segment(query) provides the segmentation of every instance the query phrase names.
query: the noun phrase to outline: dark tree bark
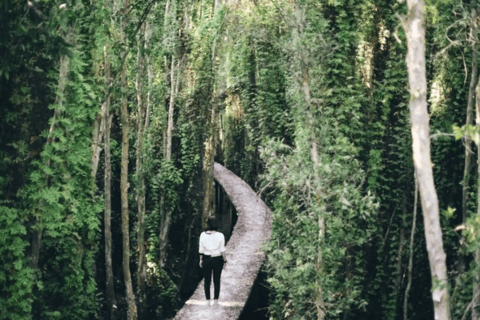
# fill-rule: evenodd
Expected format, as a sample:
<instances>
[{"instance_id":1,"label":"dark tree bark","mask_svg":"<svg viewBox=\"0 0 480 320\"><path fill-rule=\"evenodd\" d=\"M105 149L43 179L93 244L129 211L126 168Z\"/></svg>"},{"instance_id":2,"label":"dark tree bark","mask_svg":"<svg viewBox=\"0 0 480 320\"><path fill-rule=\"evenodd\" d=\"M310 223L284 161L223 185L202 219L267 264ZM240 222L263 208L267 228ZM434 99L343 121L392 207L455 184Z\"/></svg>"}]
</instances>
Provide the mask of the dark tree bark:
<instances>
[{"instance_id":1,"label":"dark tree bark","mask_svg":"<svg viewBox=\"0 0 480 320\"><path fill-rule=\"evenodd\" d=\"M173 133L174 125L173 121L175 97L178 92L179 86L179 77L180 63L177 64L177 76L175 80L175 58L173 55L172 57L170 75L171 91L170 96L168 116L168 125L166 134L165 157L165 161L171 161L171 150ZM160 240L159 257L159 265L163 267L166 259L166 255L168 239L169 230L171 222L172 208L163 208L163 218L159 236ZM164 204L165 200L164 196L162 195L161 203Z\"/></svg>"},{"instance_id":2,"label":"dark tree bark","mask_svg":"<svg viewBox=\"0 0 480 320\"><path fill-rule=\"evenodd\" d=\"M477 273L475 277L473 289L472 306L472 320L480 320L480 311L478 307L480 304L480 275ZM476 90L476 105L475 109L476 117L475 121L476 123L476 127L479 128L480 126L480 82L478 80ZM477 164L477 216L480 216L480 177L480 164ZM480 266L480 250L475 251L475 261L477 266ZM480 140L480 134L477 132L475 140L478 144ZM480 156L480 145L477 146L477 157Z\"/></svg>"},{"instance_id":3,"label":"dark tree bark","mask_svg":"<svg viewBox=\"0 0 480 320\"><path fill-rule=\"evenodd\" d=\"M123 251L123 269L127 303L128 307L127 314L127 320L137 320L137 310L133 288L130 267L130 247L129 224L128 191L128 171L129 133L129 118L127 88L127 80L126 67L122 65L121 76L121 85L122 89L121 108L122 140L121 165L120 191L121 193L121 211L122 229ZM125 45L126 41L126 37L125 33L127 28L127 15L129 8L129 0L123 0L123 7L122 34L122 41ZM122 58L127 54L126 49L122 50Z\"/></svg>"},{"instance_id":4,"label":"dark tree bark","mask_svg":"<svg viewBox=\"0 0 480 320\"><path fill-rule=\"evenodd\" d=\"M307 54L304 47L301 43L298 47L298 53L301 75L299 80L305 103L307 115L305 125L310 131L310 156L313 163L313 169L315 173L315 183L318 183L319 178L317 172L319 164L315 122L312 112L312 106L310 86L310 72L307 60ZM322 284L318 281L319 275L315 281L315 294L313 302L317 315L317 319L324 320L326 316L326 310ZM297 34L294 36L298 37L297 41L301 42L304 35L303 27L305 24L305 14L298 0L295 3L295 13ZM318 217L319 232L318 237L319 243L321 243L325 237L326 227L326 222L323 216ZM320 247L318 250L315 266L316 274L321 275L323 271L323 255Z\"/></svg>"},{"instance_id":5,"label":"dark tree bark","mask_svg":"<svg viewBox=\"0 0 480 320\"><path fill-rule=\"evenodd\" d=\"M41 226L41 217L37 217L36 222L37 228L34 228L32 232L30 259L30 265L32 269L37 269L39 260L43 233L43 229ZM55 100L55 105L62 106L64 103L64 97L69 64L70 59L65 55L60 58L60 65L58 85L57 94ZM57 122L57 118L61 115L61 108L56 108L53 115L46 143L46 145L52 144L55 139L53 134ZM69 28L65 37L67 42L71 39L70 28ZM49 183L49 178L47 174L45 174L45 186L48 187ZM50 167L52 161L48 160L45 166ZM43 201L40 201L39 207L43 207Z\"/></svg>"},{"instance_id":6,"label":"dark tree bark","mask_svg":"<svg viewBox=\"0 0 480 320\"><path fill-rule=\"evenodd\" d=\"M475 90L478 80L478 62L477 64L478 57L478 37L477 32L478 32L476 8L476 1L472 1L472 13L470 27L471 36L470 36L473 43L472 50L471 80L470 82L466 115L466 125L471 125L473 121L473 107L475 103ZM472 167L472 163L471 158L473 153L471 149L472 145L472 139L467 135L465 138L465 156L464 173L462 185L462 222L465 223L467 218L467 209L469 186L470 174ZM459 274L463 273L465 269L465 259L463 253L460 253L459 258ZM463 240L461 245L464 246L464 238Z\"/></svg>"},{"instance_id":7,"label":"dark tree bark","mask_svg":"<svg viewBox=\"0 0 480 320\"><path fill-rule=\"evenodd\" d=\"M407 285L405 290L403 308L403 319L408 320L408 300L411 287L413 271L413 249L414 241L416 226L417 213L418 203L418 182L415 177L415 187L414 204L414 208L412 224L411 232L410 236L409 257L407 281Z\"/></svg>"},{"instance_id":8,"label":"dark tree bark","mask_svg":"<svg viewBox=\"0 0 480 320\"><path fill-rule=\"evenodd\" d=\"M137 97L137 138L136 161L136 168L137 188L136 192L138 215L137 251L138 253L137 268L137 288L138 310L141 318L144 313L146 297L145 293L146 273L146 258L145 243L144 239L145 235L145 186L143 158L144 146L145 105L144 88L145 65L144 32L141 32L139 39L138 66L138 70L136 83ZM145 29L145 25L141 28Z\"/></svg>"},{"instance_id":9,"label":"dark tree bark","mask_svg":"<svg viewBox=\"0 0 480 320\"><path fill-rule=\"evenodd\" d=\"M181 71L180 57L176 56L175 52L173 52L171 57L170 66L170 95L168 112L167 127L165 135L164 152L165 160L169 162L172 160L172 142L174 127L174 119L175 98L178 93L180 80L180 69ZM166 257L169 230L171 222L172 208L164 208L163 210L162 221L159 234L160 243L159 248L159 265L163 268ZM175 15L175 3L173 3L169 0L167 0L165 11L165 18L170 14ZM163 194L161 200L162 205L166 202ZM167 60L165 57L165 66L167 69ZM164 76L168 77L167 74Z\"/></svg>"},{"instance_id":10,"label":"dark tree bark","mask_svg":"<svg viewBox=\"0 0 480 320\"><path fill-rule=\"evenodd\" d=\"M215 136L214 129L216 118L216 112L215 107L216 106L212 105L211 110L210 123L208 131L207 137L204 143L205 147L203 168L204 172L204 194L203 215L202 226L205 227L208 216L214 215L214 169L215 145Z\"/></svg>"},{"instance_id":11,"label":"dark tree bark","mask_svg":"<svg viewBox=\"0 0 480 320\"><path fill-rule=\"evenodd\" d=\"M405 229L407 213L407 199L405 194L402 200L402 210L401 221L399 226L400 230L397 253L396 262L396 270L395 291L395 295L397 311L399 315L401 307L400 300L400 294L403 283L404 274L403 273L403 258L402 260L403 255L405 240Z\"/></svg>"},{"instance_id":12,"label":"dark tree bark","mask_svg":"<svg viewBox=\"0 0 480 320\"><path fill-rule=\"evenodd\" d=\"M112 244L111 221L111 159L110 136L112 117L110 114L110 98L107 91L106 93L107 97L105 103L106 104L105 108L103 124L105 126L104 131L105 136L104 143L104 156L105 160L104 175L105 200L104 223L105 249L106 284L106 299L109 311L110 320L115 320L117 311L114 283L113 269L112 264ZM106 89L108 91L110 79L110 64L106 46L104 50Z\"/></svg>"},{"instance_id":13,"label":"dark tree bark","mask_svg":"<svg viewBox=\"0 0 480 320\"><path fill-rule=\"evenodd\" d=\"M92 147L91 170L91 177L95 180L97 174L100 156L102 150L101 146L104 138L105 130L105 109L108 102L104 102L101 107L101 113L97 117L94 124L94 130L92 142Z\"/></svg>"},{"instance_id":14,"label":"dark tree bark","mask_svg":"<svg viewBox=\"0 0 480 320\"><path fill-rule=\"evenodd\" d=\"M174 125L173 120L175 100L176 91L178 90L178 80L179 76L177 74L177 81L175 81L175 56L172 56L171 64L170 77L171 89L169 105L168 116L167 138L166 153L166 160L169 161L171 160L171 152L172 140Z\"/></svg>"},{"instance_id":15,"label":"dark tree bark","mask_svg":"<svg viewBox=\"0 0 480 320\"><path fill-rule=\"evenodd\" d=\"M147 20L145 28L145 47L147 51L146 57L146 65L148 78L148 82L147 99L146 104L145 125L145 129L149 128L150 121L150 117L152 101L152 94L151 90L153 82L153 67L151 61L150 53L151 47L150 43L152 34L152 31L150 23Z\"/></svg>"}]
</instances>

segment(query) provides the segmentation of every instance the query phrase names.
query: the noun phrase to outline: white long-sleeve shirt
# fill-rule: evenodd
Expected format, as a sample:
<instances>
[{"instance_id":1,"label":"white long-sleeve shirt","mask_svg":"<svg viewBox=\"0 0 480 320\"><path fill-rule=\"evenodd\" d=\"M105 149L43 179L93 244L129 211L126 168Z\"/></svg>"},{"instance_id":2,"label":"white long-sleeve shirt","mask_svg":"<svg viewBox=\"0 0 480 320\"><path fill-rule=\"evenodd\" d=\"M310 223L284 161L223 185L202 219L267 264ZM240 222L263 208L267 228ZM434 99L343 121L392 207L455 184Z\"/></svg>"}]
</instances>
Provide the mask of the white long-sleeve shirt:
<instances>
[{"instance_id":1,"label":"white long-sleeve shirt","mask_svg":"<svg viewBox=\"0 0 480 320\"><path fill-rule=\"evenodd\" d=\"M216 256L220 256L225 250L225 240L224 236L221 232L211 231L201 232L199 244L199 253L202 254L211 256L215 257Z\"/></svg>"}]
</instances>

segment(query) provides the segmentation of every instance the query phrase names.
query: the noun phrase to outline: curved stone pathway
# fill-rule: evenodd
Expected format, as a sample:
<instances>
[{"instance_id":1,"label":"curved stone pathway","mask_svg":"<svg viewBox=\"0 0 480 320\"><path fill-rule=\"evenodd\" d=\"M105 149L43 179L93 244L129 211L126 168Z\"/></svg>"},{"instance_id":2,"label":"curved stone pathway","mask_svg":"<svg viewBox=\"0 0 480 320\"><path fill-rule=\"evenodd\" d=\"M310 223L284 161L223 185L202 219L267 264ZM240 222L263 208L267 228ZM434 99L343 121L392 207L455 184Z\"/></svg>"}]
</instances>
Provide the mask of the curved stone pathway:
<instances>
[{"instance_id":1,"label":"curved stone pathway","mask_svg":"<svg viewBox=\"0 0 480 320\"><path fill-rule=\"evenodd\" d=\"M198 286L191 298L185 304L183 308L179 311L174 319L179 320L219 320L238 319L245 305L264 258L264 254L260 250L260 246L270 237L271 223L271 214L270 210L251 188L248 184L220 164L214 163L214 177L222 186L237 210L238 218L230 239L226 247L228 262L223 269L221 281L221 291L218 306L205 306L205 300L203 280ZM213 283L211 287L213 297Z\"/></svg>"}]
</instances>

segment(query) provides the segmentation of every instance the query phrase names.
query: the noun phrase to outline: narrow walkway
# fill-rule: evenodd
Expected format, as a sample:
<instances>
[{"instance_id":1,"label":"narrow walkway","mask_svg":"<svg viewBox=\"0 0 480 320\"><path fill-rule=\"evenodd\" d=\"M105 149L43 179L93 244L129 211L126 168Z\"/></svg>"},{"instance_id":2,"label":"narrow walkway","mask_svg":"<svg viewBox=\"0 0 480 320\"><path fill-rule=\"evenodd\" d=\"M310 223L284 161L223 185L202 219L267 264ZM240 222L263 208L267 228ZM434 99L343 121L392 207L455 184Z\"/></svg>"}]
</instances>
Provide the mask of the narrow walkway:
<instances>
[{"instance_id":1,"label":"narrow walkway","mask_svg":"<svg viewBox=\"0 0 480 320\"><path fill-rule=\"evenodd\" d=\"M271 214L270 210L251 188L248 184L220 164L214 163L214 177L222 186L237 210L238 218L231 237L226 247L228 262L222 271L221 290L218 306L206 306L203 279L192 296L177 314L175 320L234 320L238 319L247 300L264 258L264 254L258 248L270 237L271 221ZM213 297L213 283L211 287Z\"/></svg>"}]
</instances>

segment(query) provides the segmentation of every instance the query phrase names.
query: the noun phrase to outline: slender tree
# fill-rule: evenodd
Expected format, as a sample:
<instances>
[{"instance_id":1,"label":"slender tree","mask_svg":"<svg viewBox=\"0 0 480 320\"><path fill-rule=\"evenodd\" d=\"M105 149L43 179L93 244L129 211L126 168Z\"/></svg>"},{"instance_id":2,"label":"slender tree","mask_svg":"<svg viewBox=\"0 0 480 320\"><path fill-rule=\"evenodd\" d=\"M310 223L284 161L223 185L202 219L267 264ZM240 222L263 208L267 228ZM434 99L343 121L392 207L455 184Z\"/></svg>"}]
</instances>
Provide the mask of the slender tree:
<instances>
[{"instance_id":1,"label":"slender tree","mask_svg":"<svg viewBox=\"0 0 480 320\"><path fill-rule=\"evenodd\" d=\"M204 192L203 215L202 223L204 227L208 217L214 213L213 204L214 206L214 168L215 146L215 135L216 133L214 129L216 120L216 113L214 104L213 103L211 109L210 120L206 123L209 123L209 128L205 142L204 162L203 166L204 174Z\"/></svg>"},{"instance_id":2,"label":"slender tree","mask_svg":"<svg viewBox=\"0 0 480 320\"><path fill-rule=\"evenodd\" d=\"M397 252L396 261L396 272L395 288L394 295L397 314L399 313L399 308L401 307L400 300L400 293L402 286L404 277L404 273L402 273L403 265L403 258L402 260L403 255L405 240L405 230L407 215L407 197L408 196L404 195L402 201L402 210L401 219L399 225L399 235Z\"/></svg>"},{"instance_id":3,"label":"slender tree","mask_svg":"<svg viewBox=\"0 0 480 320\"><path fill-rule=\"evenodd\" d=\"M475 273L473 290L472 305L472 320L480 320L480 310L477 308L480 304L480 275L477 270ZM480 81L478 81L476 89L475 119L476 129L480 128ZM480 163L477 163L477 216L480 217ZM475 138L477 145L477 156L480 156L480 133L477 132ZM480 249L475 250L475 260L477 268L480 266Z\"/></svg>"},{"instance_id":4,"label":"slender tree","mask_svg":"<svg viewBox=\"0 0 480 320\"><path fill-rule=\"evenodd\" d=\"M171 89L169 106L168 115L168 124L166 136L166 149L165 160L170 163L172 160L172 151L171 151L173 132L174 126L173 122L174 106L175 97L179 89L180 75L179 73L175 79L174 72L175 67L174 62L174 57L172 57L171 71L170 75L171 79ZM166 258L166 252L167 248L168 236L170 228L172 212L173 210L166 205L164 208L164 215L160 231L160 265L163 266ZM161 203L165 203L165 197L166 196L162 195ZM179 72L180 66L180 62L177 65L177 72Z\"/></svg>"},{"instance_id":5,"label":"slender tree","mask_svg":"<svg viewBox=\"0 0 480 320\"><path fill-rule=\"evenodd\" d=\"M478 48L479 44L478 37L477 12L475 0L470 4L472 5L470 25L470 39L472 43L472 54L471 73L471 77L467 102L466 119L465 125L471 125L473 122L473 109L475 102L475 97L476 95L475 90L478 80ZM465 141L465 158L464 173L462 187L462 222L465 223L467 218L467 208L469 189L470 174L472 165L471 160L472 154L472 140L470 136L466 134ZM465 266L464 257L462 252L459 257L459 274L463 273Z\"/></svg>"},{"instance_id":6,"label":"slender tree","mask_svg":"<svg viewBox=\"0 0 480 320\"><path fill-rule=\"evenodd\" d=\"M121 106L122 143L121 160L121 176L120 181L121 203L122 236L123 248L123 269L127 303L128 307L127 316L127 320L137 320L137 309L133 290L130 266L130 245L129 222L128 191L128 171L129 135L129 113L128 109L127 82L127 68L123 64L121 71L121 85L122 89ZM126 36L128 20L128 13L130 4L129 0L123 0L123 11L121 36L124 47L121 58L125 60L126 50L126 44L127 40Z\"/></svg>"},{"instance_id":7,"label":"slender tree","mask_svg":"<svg viewBox=\"0 0 480 320\"><path fill-rule=\"evenodd\" d=\"M307 113L305 126L310 130L310 137L309 141L310 151L310 157L314 167L315 177L315 183L319 184L318 170L319 162L315 123L312 108L310 89L310 80L308 59L303 41L304 36L303 31L305 23L305 14L304 9L300 5L300 0L295 1L295 12L297 32L297 44L296 48L298 51L299 63L301 72L299 81L303 94ZM326 312L322 285L319 280L321 276L323 268L323 253L319 246L315 267L316 272L319 276L315 279L315 295L314 302L318 320L325 320ZM318 239L320 246L325 236L326 223L323 216L319 213L318 222L319 230ZM315 196L321 196L319 193Z\"/></svg>"},{"instance_id":8,"label":"slender tree","mask_svg":"<svg viewBox=\"0 0 480 320\"><path fill-rule=\"evenodd\" d=\"M136 166L136 173L137 185L136 192L138 216L137 243L137 250L138 254L137 265L137 294L139 314L142 317L146 299L145 291L146 277L146 261L145 238L145 197L146 197L143 156L144 150L145 110L144 80L145 74L145 25L142 25L142 31L139 36L138 49L136 89L137 93L137 133Z\"/></svg>"},{"instance_id":9,"label":"slender tree","mask_svg":"<svg viewBox=\"0 0 480 320\"><path fill-rule=\"evenodd\" d=\"M153 74L153 68L151 56L151 48L152 28L151 24L147 19L145 29L145 45L146 53L145 57L146 61L145 60L147 72L148 86L147 95L145 121L145 129L149 128L150 122L150 115L152 107L152 96Z\"/></svg>"},{"instance_id":10,"label":"slender tree","mask_svg":"<svg viewBox=\"0 0 480 320\"><path fill-rule=\"evenodd\" d=\"M407 0L408 12L407 17L403 21L407 42L407 55L406 59L410 93L410 111L413 157L416 177L418 178L424 222L425 234L432 281L432 298L434 306L435 320L451 320L447 278L446 257L443 247L443 241L440 223L438 197L435 189L430 151L429 115L427 109L427 88L425 58L425 49L424 4L424 0Z\"/></svg>"},{"instance_id":11,"label":"slender tree","mask_svg":"<svg viewBox=\"0 0 480 320\"><path fill-rule=\"evenodd\" d=\"M70 60L67 55L62 55L60 59L59 68L59 74L57 92L55 100L55 106L56 106L51 122L46 143L46 146L51 145L55 140L54 132L58 119L63 111L62 107L65 102L65 91ZM41 214L36 218L38 227L34 229L32 233L31 250L31 268L35 270L38 266L42 241L43 231L41 220ZM67 27L65 38L67 42L71 40L71 28ZM47 172L44 177L46 188L49 184L49 176ZM50 167L51 163L51 159L47 159L46 167ZM42 207L43 199L40 202L40 207Z\"/></svg>"},{"instance_id":12,"label":"slender tree","mask_svg":"<svg viewBox=\"0 0 480 320\"><path fill-rule=\"evenodd\" d=\"M168 114L168 124L166 136L167 136L166 147L166 153L165 157L167 161L171 161L172 145L172 139L174 127L174 123L173 118L174 114L175 100L176 91L178 90L178 84L179 78L178 74L176 79L175 76L175 55L172 55L171 61L170 76L170 94Z\"/></svg>"},{"instance_id":13,"label":"slender tree","mask_svg":"<svg viewBox=\"0 0 480 320\"><path fill-rule=\"evenodd\" d=\"M102 122L105 127L104 130L105 137L104 142L104 159L105 163L104 168L104 187L105 199L104 222L105 250L106 293L106 299L109 312L110 320L115 320L117 310L114 283L114 278L112 264L112 243L111 220L111 177L112 173L111 162L110 133L111 129L112 117L110 114L110 104L111 98L108 94L109 83L110 79L110 63L107 50L107 46L104 46L105 75L106 89L106 93L107 97L105 103L105 112L103 113L104 119Z\"/></svg>"},{"instance_id":14,"label":"slender tree","mask_svg":"<svg viewBox=\"0 0 480 320\"><path fill-rule=\"evenodd\" d=\"M415 189L413 215L411 231L410 237L409 252L408 272L407 277L407 285L405 290L403 308L403 319L408 320L408 300L412 282L413 270L413 258L414 240L416 227L416 223L418 203L418 182L415 177Z\"/></svg>"},{"instance_id":15,"label":"slender tree","mask_svg":"<svg viewBox=\"0 0 480 320\"><path fill-rule=\"evenodd\" d=\"M169 30L165 35L164 41L170 44L171 56L169 75L170 79L170 91L168 112L166 133L165 134L164 155L166 163L171 163L172 159L172 143L174 127L175 99L179 89L181 75L180 70L181 66L180 61L180 57L176 57L176 44L178 40L177 36L178 30ZM165 204L166 199L163 193L160 201L163 205L163 212L161 225L159 235L159 239L160 243L159 248L159 265L163 267L165 263L168 239L173 209L166 205ZM173 0L168 0L165 9L165 18L164 25L166 30L167 22L171 22L170 28L175 25L176 17L176 8L177 2Z\"/></svg>"},{"instance_id":16,"label":"slender tree","mask_svg":"<svg viewBox=\"0 0 480 320\"><path fill-rule=\"evenodd\" d=\"M104 102L101 107L101 111L99 115L98 114L95 120L92 144L91 170L91 175L94 180L96 178L100 158L100 154L103 148L101 147L105 132L104 133L105 127L105 115L107 104L107 102Z\"/></svg>"}]
</instances>

